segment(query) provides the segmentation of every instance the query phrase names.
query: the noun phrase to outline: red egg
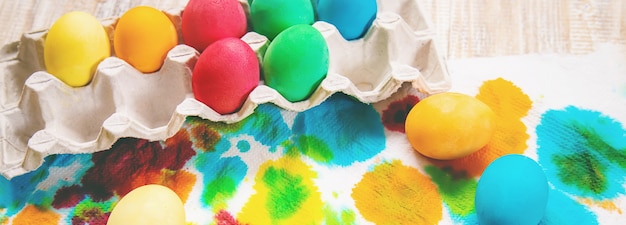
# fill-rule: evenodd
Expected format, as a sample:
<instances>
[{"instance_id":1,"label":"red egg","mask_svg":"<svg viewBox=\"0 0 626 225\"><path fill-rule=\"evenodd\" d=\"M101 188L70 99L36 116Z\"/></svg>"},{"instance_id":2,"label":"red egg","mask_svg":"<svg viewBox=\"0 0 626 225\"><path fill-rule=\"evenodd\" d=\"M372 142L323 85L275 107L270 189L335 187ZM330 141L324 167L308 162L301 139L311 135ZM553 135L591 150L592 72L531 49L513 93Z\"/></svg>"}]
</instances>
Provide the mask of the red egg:
<instances>
[{"instance_id":1,"label":"red egg","mask_svg":"<svg viewBox=\"0 0 626 225\"><path fill-rule=\"evenodd\" d=\"M226 38L213 43L208 46L200 56L194 68L192 76L192 87L195 98L222 115L237 112L246 100L251 91L258 86L259 82L260 72L259 63L255 53L248 44L237 38Z\"/></svg>"},{"instance_id":2,"label":"red egg","mask_svg":"<svg viewBox=\"0 0 626 225\"><path fill-rule=\"evenodd\" d=\"M238 0L190 0L183 11L182 18L182 32L184 43L192 47L201 52L212 43L221 39L229 37L233 37L240 38L247 32L247 23L245 13L241 5Z\"/></svg>"}]
</instances>

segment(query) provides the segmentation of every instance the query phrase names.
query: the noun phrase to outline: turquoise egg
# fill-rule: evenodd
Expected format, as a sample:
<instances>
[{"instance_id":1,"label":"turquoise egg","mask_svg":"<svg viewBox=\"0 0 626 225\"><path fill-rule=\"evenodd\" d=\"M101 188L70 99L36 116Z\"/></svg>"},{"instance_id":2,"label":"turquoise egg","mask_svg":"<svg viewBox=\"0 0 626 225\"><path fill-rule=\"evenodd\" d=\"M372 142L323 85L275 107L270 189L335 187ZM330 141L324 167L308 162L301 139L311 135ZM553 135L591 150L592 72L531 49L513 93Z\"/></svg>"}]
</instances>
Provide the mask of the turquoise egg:
<instances>
[{"instance_id":1,"label":"turquoise egg","mask_svg":"<svg viewBox=\"0 0 626 225\"><path fill-rule=\"evenodd\" d=\"M485 170L479 180L476 192L475 205L479 224L484 225L508 224L527 225L536 225L540 222L544 215L547 203L549 189L547 179L541 167L534 160L522 155L512 154L503 156L493 161Z\"/></svg>"},{"instance_id":2,"label":"turquoise egg","mask_svg":"<svg viewBox=\"0 0 626 225\"><path fill-rule=\"evenodd\" d=\"M320 0L315 3L318 20L324 21L334 25L346 40L351 40L358 39L364 36L371 26L376 16L377 10L377 5L376 0Z\"/></svg>"}]
</instances>

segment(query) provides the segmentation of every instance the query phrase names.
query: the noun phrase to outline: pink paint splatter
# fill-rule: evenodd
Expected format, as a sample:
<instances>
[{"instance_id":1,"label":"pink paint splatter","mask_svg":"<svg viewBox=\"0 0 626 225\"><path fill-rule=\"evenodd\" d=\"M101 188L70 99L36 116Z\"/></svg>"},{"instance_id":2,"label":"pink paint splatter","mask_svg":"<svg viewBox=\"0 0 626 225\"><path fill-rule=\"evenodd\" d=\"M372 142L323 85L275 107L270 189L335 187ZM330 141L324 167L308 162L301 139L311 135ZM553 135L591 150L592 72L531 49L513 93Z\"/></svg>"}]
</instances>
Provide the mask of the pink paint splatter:
<instances>
[{"instance_id":1,"label":"pink paint splatter","mask_svg":"<svg viewBox=\"0 0 626 225\"><path fill-rule=\"evenodd\" d=\"M214 217L214 219L217 225L245 225L241 223L240 223L228 212L224 210L220 210Z\"/></svg>"}]
</instances>

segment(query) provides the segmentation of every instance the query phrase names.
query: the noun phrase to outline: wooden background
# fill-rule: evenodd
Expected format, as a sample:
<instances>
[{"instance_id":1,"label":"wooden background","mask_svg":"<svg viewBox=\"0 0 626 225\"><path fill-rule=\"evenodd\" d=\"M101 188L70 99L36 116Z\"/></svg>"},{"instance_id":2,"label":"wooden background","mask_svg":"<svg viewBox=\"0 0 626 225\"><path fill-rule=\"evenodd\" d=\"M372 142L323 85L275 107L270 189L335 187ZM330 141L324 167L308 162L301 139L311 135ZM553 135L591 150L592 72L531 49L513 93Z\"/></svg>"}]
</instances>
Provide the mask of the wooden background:
<instances>
[{"instance_id":1,"label":"wooden background","mask_svg":"<svg viewBox=\"0 0 626 225\"><path fill-rule=\"evenodd\" d=\"M613 43L626 44L626 1L622 0L524 0L520 1L502 0L417 0L422 4L425 12L437 30L439 48L450 59L459 58L512 55L531 53L564 53L583 54L593 51L598 43ZM139 5L149 5L160 9L183 8L187 1L183 0L76 0L64 1L42 0L0 0L0 46L18 40L20 35L25 32L47 28L64 13L75 10L88 12L100 19L119 16L129 8Z\"/></svg>"}]
</instances>

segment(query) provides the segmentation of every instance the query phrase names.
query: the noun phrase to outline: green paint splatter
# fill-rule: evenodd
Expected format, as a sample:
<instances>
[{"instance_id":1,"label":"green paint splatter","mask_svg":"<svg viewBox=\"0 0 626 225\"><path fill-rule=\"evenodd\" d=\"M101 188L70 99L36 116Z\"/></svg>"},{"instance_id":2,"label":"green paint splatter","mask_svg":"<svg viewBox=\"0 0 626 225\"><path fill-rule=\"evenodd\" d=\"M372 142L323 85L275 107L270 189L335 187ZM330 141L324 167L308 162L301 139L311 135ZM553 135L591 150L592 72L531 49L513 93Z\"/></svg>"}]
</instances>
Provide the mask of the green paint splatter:
<instances>
[{"instance_id":1,"label":"green paint splatter","mask_svg":"<svg viewBox=\"0 0 626 225\"><path fill-rule=\"evenodd\" d=\"M331 161L333 158L333 152L324 141L314 136L305 135L301 135L297 137L297 141L300 151L305 155L309 157L318 162L322 162L323 163Z\"/></svg>"},{"instance_id":2,"label":"green paint splatter","mask_svg":"<svg viewBox=\"0 0 626 225\"><path fill-rule=\"evenodd\" d=\"M341 225L342 224L356 224L355 222L356 218L356 214L354 211L350 210L343 210L341 215L342 221Z\"/></svg>"},{"instance_id":3,"label":"green paint splatter","mask_svg":"<svg viewBox=\"0 0 626 225\"><path fill-rule=\"evenodd\" d=\"M607 188L607 179L604 174L607 168L601 163L599 159L589 152L583 151L582 153L578 153L566 155L555 155L552 159L559 169L558 176L562 182L569 185L573 185L584 190L588 190L596 194L604 192Z\"/></svg>"},{"instance_id":4,"label":"green paint splatter","mask_svg":"<svg viewBox=\"0 0 626 225\"><path fill-rule=\"evenodd\" d=\"M198 155L196 164L197 170L203 174L203 182L204 186L201 201L204 204L218 210L225 204L227 200L233 196L237 189L237 187L244 178L247 171L247 165L238 157L221 158L222 149L228 149L227 146L221 146L230 142L226 141L220 141L217 146L217 151L213 153L205 153Z\"/></svg>"},{"instance_id":5,"label":"green paint splatter","mask_svg":"<svg viewBox=\"0 0 626 225\"><path fill-rule=\"evenodd\" d=\"M300 207L309 196L311 194L310 191L303 182L303 177L298 175L292 175L286 170L273 167L269 167L264 174L262 179L267 187L271 187L269 195L268 194L267 208L271 216L275 219L283 219L291 217Z\"/></svg>"},{"instance_id":6,"label":"green paint splatter","mask_svg":"<svg viewBox=\"0 0 626 225\"><path fill-rule=\"evenodd\" d=\"M349 209L345 209L340 212L338 212L334 210L329 206L325 206L324 208L325 220L325 224L328 225L349 225L356 224L356 214L354 211Z\"/></svg>"},{"instance_id":7,"label":"green paint splatter","mask_svg":"<svg viewBox=\"0 0 626 225\"><path fill-rule=\"evenodd\" d=\"M593 149L609 161L617 165L622 168L626 168L626 148L620 149L619 150L607 143L603 138L603 137L590 127L586 127L579 123L574 123L573 126L575 131L579 133L586 141L586 146L591 149ZM607 123L611 121L600 120L601 123Z\"/></svg>"},{"instance_id":8,"label":"green paint splatter","mask_svg":"<svg viewBox=\"0 0 626 225\"><path fill-rule=\"evenodd\" d=\"M620 122L597 111L582 109L573 106L569 106L562 110L549 110L542 115L541 123L536 127L537 139L537 150L538 160L551 183L558 189L573 195L583 197L589 197L600 200L613 198L626 193L623 185L626 169L626 131Z\"/></svg>"},{"instance_id":9,"label":"green paint splatter","mask_svg":"<svg viewBox=\"0 0 626 225\"><path fill-rule=\"evenodd\" d=\"M298 157L300 156L300 152L297 146L290 140L286 140L280 145L285 149L284 151L284 155L290 157Z\"/></svg>"},{"instance_id":10,"label":"green paint splatter","mask_svg":"<svg viewBox=\"0 0 626 225\"><path fill-rule=\"evenodd\" d=\"M432 181L436 184L444 202L448 207L452 214L456 216L465 217L475 212L474 199L478 182L474 179L468 178L466 174L453 171L448 167L441 169L433 165L424 167L427 174L431 176Z\"/></svg>"},{"instance_id":11,"label":"green paint splatter","mask_svg":"<svg viewBox=\"0 0 626 225\"><path fill-rule=\"evenodd\" d=\"M219 176L205 186L205 190L202 196L202 200L209 205L213 206L213 208L220 208L221 204L225 204L226 201L233 196L237 188L237 182L228 176Z\"/></svg>"},{"instance_id":12,"label":"green paint splatter","mask_svg":"<svg viewBox=\"0 0 626 225\"><path fill-rule=\"evenodd\" d=\"M196 125L203 124L216 130L219 131L230 133L240 130L243 124L242 122L236 123L231 123L217 122L209 120L204 119L200 117L194 116L190 116L186 118L186 124L190 125L191 126Z\"/></svg>"},{"instance_id":13,"label":"green paint splatter","mask_svg":"<svg viewBox=\"0 0 626 225\"><path fill-rule=\"evenodd\" d=\"M38 190L31 195L32 199L37 199L37 202L32 203L34 204L34 205L41 209L47 210L51 208L52 207L52 203L54 199L54 196L47 192L43 190Z\"/></svg>"},{"instance_id":14,"label":"green paint splatter","mask_svg":"<svg viewBox=\"0 0 626 225\"><path fill-rule=\"evenodd\" d=\"M103 215L113 210L115 200L111 200L103 202L95 202L88 197L87 197L76 205L68 218L68 224L75 222L79 222L81 221L86 223L91 222L107 222L105 221L98 221L98 219L107 218Z\"/></svg>"}]
</instances>

